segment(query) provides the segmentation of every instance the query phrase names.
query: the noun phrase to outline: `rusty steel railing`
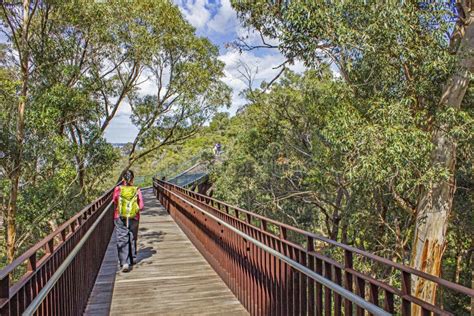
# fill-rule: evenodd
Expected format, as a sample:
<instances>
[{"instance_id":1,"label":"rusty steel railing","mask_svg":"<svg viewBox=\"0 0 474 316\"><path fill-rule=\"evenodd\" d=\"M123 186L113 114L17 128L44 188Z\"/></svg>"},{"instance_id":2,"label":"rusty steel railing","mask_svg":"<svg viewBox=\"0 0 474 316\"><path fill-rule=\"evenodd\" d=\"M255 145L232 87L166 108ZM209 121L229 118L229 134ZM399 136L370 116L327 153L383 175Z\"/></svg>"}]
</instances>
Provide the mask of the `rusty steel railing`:
<instances>
[{"instance_id":1,"label":"rusty steel railing","mask_svg":"<svg viewBox=\"0 0 474 316\"><path fill-rule=\"evenodd\" d=\"M421 300L411 294L411 281L413 277L421 278L428 282L433 282L442 288L467 297L474 297L474 290L433 276L353 247L279 222L180 187L155 179L154 188L157 197L177 223L246 308L253 315L363 315L367 312L377 315L374 306L390 314L410 315L415 312L424 315L454 315L440 307ZM373 265L373 269L382 268L396 279L390 282L362 269L369 264ZM367 305L361 304L336 288L332 284L339 286L371 304ZM299 268L300 266L331 282L326 283ZM328 255L324 250L329 249L333 250L334 255Z\"/></svg>"},{"instance_id":2,"label":"rusty steel railing","mask_svg":"<svg viewBox=\"0 0 474 316\"><path fill-rule=\"evenodd\" d=\"M20 256L10 264L0 271L0 315L20 315L29 307L31 303L35 301L34 311L36 315L82 315L99 270L113 230L113 209L110 205L112 198L112 190L109 190L99 198L90 204L67 221L56 230ZM57 277L57 271L61 267L63 273L54 282L50 282L53 277ZM22 274L15 283L11 282L15 273ZM67 266L62 264L67 260L71 260ZM77 252L74 258L70 256L72 252ZM99 229L90 229L99 225ZM38 295L45 296L38 300Z\"/></svg>"}]
</instances>

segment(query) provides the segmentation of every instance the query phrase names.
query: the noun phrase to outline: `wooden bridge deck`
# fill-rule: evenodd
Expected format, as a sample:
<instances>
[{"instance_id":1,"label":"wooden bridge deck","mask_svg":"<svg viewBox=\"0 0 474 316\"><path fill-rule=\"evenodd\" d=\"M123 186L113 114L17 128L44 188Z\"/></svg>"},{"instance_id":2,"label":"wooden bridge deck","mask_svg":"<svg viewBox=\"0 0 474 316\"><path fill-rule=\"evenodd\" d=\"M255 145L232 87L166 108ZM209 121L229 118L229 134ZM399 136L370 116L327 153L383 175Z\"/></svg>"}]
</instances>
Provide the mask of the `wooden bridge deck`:
<instances>
[{"instance_id":1,"label":"wooden bridge deck","mask_svg":"<svg viewBox=\"0 0 474 316\"><path fill-rule=\"evenodd\" d=\"M113 235L103 262L84 315L226 315L248 315L248 313L220 278L154 197L151 190L144 191L145 208L141 216L138 241L139 245L138 262L132 271L128 273L119 272L115 239Z\"/></svg>"}]
</instances>

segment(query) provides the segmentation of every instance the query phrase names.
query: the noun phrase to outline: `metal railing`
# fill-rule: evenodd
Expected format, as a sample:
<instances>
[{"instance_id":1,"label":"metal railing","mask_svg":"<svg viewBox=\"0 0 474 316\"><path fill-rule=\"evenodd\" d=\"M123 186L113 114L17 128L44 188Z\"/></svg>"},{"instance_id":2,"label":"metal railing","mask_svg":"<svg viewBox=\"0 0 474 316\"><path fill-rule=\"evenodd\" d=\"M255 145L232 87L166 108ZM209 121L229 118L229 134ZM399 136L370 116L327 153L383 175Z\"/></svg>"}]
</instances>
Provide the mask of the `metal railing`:
<instances>
[{"instance_id":1,"label":"metal railing","mask_svg":"<svg viewBox=\"0 0 474 316\"><path fill-rule=\"evenodd\" d=\"M110 205L112 198L112 190L110 190L83 209L53 232L0 271L0 315L16 315L32 313L39 315L82 315L99 270L113 230L113 209ZM21 273L17 282L11 284L14 273ZM93 229L99 225L100 229Z\"/></svg>"},{"instance_id":2,"label":"metal railing","mask_svg":"<svg viewBox=\"0 0 474 316\"><path fill-rule=\"evenodd\" d=\"M203 182L207 179L208 175L207 164L204 162L199 162L194 165L173 178L166 181L181 187L186 187L190 185L198 183Z\"/></svg>"},{"instance_id":3,"label":"metal railing","mask_svg":"<svg viewBox=\"0 0 474 316\"><path fill-rule=\"evenodd\" d=\"M175 178L184 172L183 171L183 170L187 170L191 168L195 165L198 164L206 150L202 150L187 160L175 165L168 166L168 167L159 171L155 176L155 178L160 179L163 177L166 177L166 179L170 179Z\"/></svg>"},{"instance_id":4,"label":"metal railing","mask_svg":"<svg viewBox=\"0 0 474 316\"><path fill-rule=\"evenodd\" d=\"M474 297L474 290L422 272L339 242L293 227L166 182L154 179L154 187L157 197L189 238L205 257L214 269L252 315L363 315L367 312L376 315L396 314L409 315L416 312L425 315L454 315L441 307L423 301L412 295L411 284L412 277L422 278L427 282L433 282L442 288L470 298ZM360 268L371 264L374 271L382 266L386 273L397 279L390 282ZM328 255L324 250L330 248L336 256ZM327 247L320 247L322 243Z\"/></svg>"}]
</instances>

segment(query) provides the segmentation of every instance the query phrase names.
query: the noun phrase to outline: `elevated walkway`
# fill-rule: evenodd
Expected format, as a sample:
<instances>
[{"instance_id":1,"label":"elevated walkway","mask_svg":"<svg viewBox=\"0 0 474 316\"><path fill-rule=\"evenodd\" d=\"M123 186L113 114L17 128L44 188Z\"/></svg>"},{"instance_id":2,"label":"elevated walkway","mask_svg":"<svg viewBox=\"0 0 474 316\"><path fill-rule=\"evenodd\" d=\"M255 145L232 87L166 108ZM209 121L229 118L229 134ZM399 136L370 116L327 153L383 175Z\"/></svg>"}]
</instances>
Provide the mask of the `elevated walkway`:
<instances>
[{"instance_id":1,"label":"elevated walkway","mask_svg":"<svg viewBox=\"0 0 474 316\"><path fill-rule=\"evenodd\" d=\"M167 182L183 187L187 187L193 185L199 184L207 180L208 175L207 164L203 162L201 162L194 165L180 174L169 180Z\"/></svg>"},{"instance_id":2,"label":"elevated walkway","mask_svg":"<svg viewBox=\"0 0 474 316\"><path fill-rule=\"evenodd\" d=\"M242 315L248 315L248 313L222 280L193 245L153 195L152 190L144 190L145 208L141 215L138 242L138 262L132 271L128 273L118 272L117 255L114 234L110 242L84 315L164 315Z\"/></svg>"},{"instance_id":3,"label":"elevated walkway","mask_svg":"<svg viewBox=\"0 0 474 316\"><path fill-rule=\"evenodd\" d=\"M467 315L472 312L466 303L461 312L452 312L453 307L421 300L412 291L411 282L415 277L436 284L440 291L452 293L468 302L474 300L474 289L439 278L342 243L294 227L167 182L155 179L153 190L144 190L145 206L141 219L139 235L139 262L130 273L118 272L113 223L112 188L88 205L0 271L0 315L97 315L266 315L418 315ZM366 271L370 264L376 269ZM394 277L387 281L387 273Z\"/></svg>"}]
</instances>

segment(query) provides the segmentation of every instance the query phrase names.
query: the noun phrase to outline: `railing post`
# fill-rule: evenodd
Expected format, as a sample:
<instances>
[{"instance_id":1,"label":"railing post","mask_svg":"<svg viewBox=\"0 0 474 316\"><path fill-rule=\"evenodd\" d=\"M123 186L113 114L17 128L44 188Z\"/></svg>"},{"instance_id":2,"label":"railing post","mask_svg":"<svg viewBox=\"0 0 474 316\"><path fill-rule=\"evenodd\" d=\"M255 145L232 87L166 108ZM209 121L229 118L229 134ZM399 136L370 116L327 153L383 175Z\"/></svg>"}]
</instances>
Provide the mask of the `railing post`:
<instances>
[{"instance_id":1,"label":"railing post","mask_svg":"<svg viewBox=\"0 0 474 316\"><path fill-rule=\"evenodd\" d=\"M384 309L392 314L395 313L394 304L394 294L391 292L387 290L385 290L384 301Z\"/></svg>"},{"instance_id":2,"label":"railing post","mask_svg":"<svg viewBox=\"0 0 474 316\"><path fill-rule=\"evenodd\" d=\"M321 316L323 313L323 297L322 299L323 292L323 288L321 283L317 282L316 285L316 315ZM323 263L321 259L320 258L316 258L315 267L315 272L320 275L322 276L323 274Z\"/></svg>"},{"instance_id":3,"label":"railing post","mask_svg":"<svg viewBox=\"0 0 474 316\"><path fill-rule=\"evenodd\" d=\"M267 232L267 221L263 219L261 219L261 230L265 232L266 230Z\"/></svg>"},{"instance_id":4,"label":"railing post","mask_svg":"<svg viewBox=\"0 0 474 316\"><path fill-rule=\"evenodd\" d=\"M312 279L308 279L308 314L310 315L314 315L315 313L314 304L315 306L315 296L314 292L315 288L314 286L314 282ZM307 240L308 264L309 268L314 271L315 267L314 266L314 258L311 252L314 252L314 239L308 235Z\"/></svg>"},{"instance_id":5,"label":"railing post","mask_svg":"<svg viewBox=\"0 0 474 316\"><path fill-rule=\"evenodd\" d=\"M29 257L28 262L27 271L30 272L36 271L37 265L36 251L34 254Z\"/></svg>"},{"instance_id":6,"label":"railing post","mask_svg":"<svg viewBox=\"0 0 474 316\"><path fill-rule=\"evenodd\" d=\"M332 306L332 291L329 287L324 287L324 307L325 315L327 316L331 316L333 307ZM324 262L323 267L324 265L324 272L323 276L328 280L332 280L332 265L328 262Z\"/></svg>"},{"instance_id":7,"label":"railing post","mask_svg":"<svg viewBox=\"0 0 474 316\"><path fill-rule=\"evenodd\" d=\"M356 294L365 299L365 281L364 279L360 277L356 277ZM357 315L358 316L364 316L365 314L365 312L363 308L358 306L356 309Z\"/></svg>"},{"instance_id":8,"label":"railing post","mask_svg":"<svg viewBox=\"0 0 474 316\"><path fill-rule=\"evenodd\" d=\"M293 268L289 265L283 262L283 268L282 283L285 285L282 289L282 294L284 299L283 306L285 310L283 314L294 314L293 307ZM287 240L287 228L280 225L280 231L281 247L280 252L284 255L288 257L290 256L291 250L290 246L283 241Z\"/></svg>"},{"instance_id":9,"label":"railing post","mask_svg":"<svg viewBox=\"0 0 474 316\"><path fill-rule=\"evenodd\" d=\"M353 255L351 251L347 250L345 250L344 257L344 265L345 271L344 273L345 281L344 285L347 290L352 292L353 290L353 279L352 274L347 271L348 269L352 269L353 267ZM353 310L352 303L350 300L346 299L344 301L344 314L345 316L353 314Z\"/></svg>"},{"instance_id":10,"label":"railing post","mask_svg":"<svg viewBox=\"0 0 474 316\"><path fill-rule=\"evenodd\" d=\"M9 277L10 278L9 274L5 276L5 278L0 280L0 302L4 300L8 300L9 298L10 281Z\"/></svg>"},{"instance_id":11,"label":"railing post","mask_svg":"<svg viewBox=\"0 0 474 316\"><path fill-rule=\"evenodd\" d=\"M48 254L52 254L54 251L54 238L49 241L48 242L46 246L46 251Z\"/></svg>"},{"instance_id":12,"label":"railing post","mask_svg":"<svg viewBox=\"0 0 474 316\"><path fill-rule=\"evenodd\" d=\"M402 280L401 289L403 295L411 295L411 277L410 273L403 271L402 270L402 275L401 282ZM411 302L407 300L402 298L402 308L401 313L402 311L402 316L406 316L411 315Z\"/></svg>"},{"instance_id":13,"label":"railing post","mask_svg":"<svg viewBox=\"0 0 474 316\"><path fill-rule=\"evenodd\" d=\"M66 241L67 236L66 229L63 229L61 232L61 238L62 242Z\"/></svg>"}]
</instances>

